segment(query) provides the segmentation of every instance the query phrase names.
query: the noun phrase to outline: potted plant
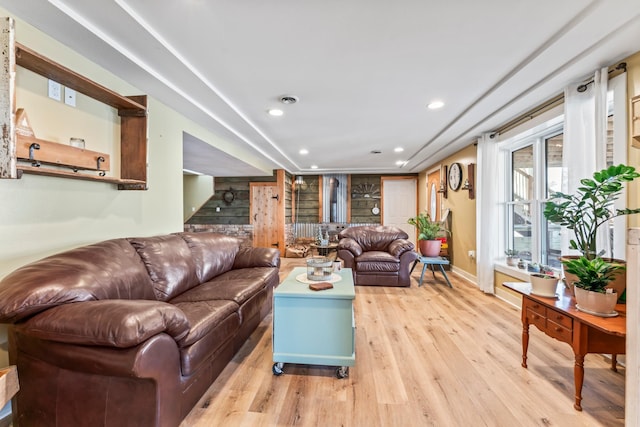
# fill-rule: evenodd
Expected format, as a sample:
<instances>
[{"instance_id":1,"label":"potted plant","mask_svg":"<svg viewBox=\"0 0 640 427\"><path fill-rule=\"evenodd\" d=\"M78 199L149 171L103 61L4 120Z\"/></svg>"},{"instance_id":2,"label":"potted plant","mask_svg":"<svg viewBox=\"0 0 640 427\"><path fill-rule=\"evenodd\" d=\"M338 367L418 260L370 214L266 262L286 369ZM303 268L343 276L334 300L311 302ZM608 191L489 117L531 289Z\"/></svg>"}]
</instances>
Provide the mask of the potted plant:
<instances>
[{"instance_id":1,"label":"potted plant","mask_svg":"<svg viewBox=\"0 0 640 427\"><path fill-rule=\"evenodd\" d=\"M573 278L565 276L575 287L604 294L606 287L617 286L619 296L626 286L626 277L621 272L624 268L624 261L601 258L603 251L598 252L596 246L596 233L599 227L616 217L638 213L640 209L614 209L613 204L620 196L625 182L629 182L640 176L634 167L622 165L607 168L593 174L593 179L581 179L581 185L573 195L560 192L552 193L552 200L545 204L544 215L550 221L574 231L575 238L570 240L569 247L580 252L578 257L562 257L565 273L576 274ZM622 283L614 284L614 280Z\"/></svg>"},{"instance_id":2,"label":"potted plant","mask_svg":"<svg viewBox=\"0 0 640 427\"><path fill-rule=\"evenodd\" d=\"M439 221L432 221L428 213L419 213L418 215L407 220L408 224L415 226L418 232L418 245L421 255L427 257L438 257L441 249L441 241L436 239L438 236L448 232Z\"/></svg>"},{"instance_id":3,"label":"potted plant","mask_svg":"<svg viewBox=\"0 0 640 427\"><path fill-rule=\"evenodd\" d=\"M507 265L516 267L518 263L518 251L513 249L507 249L506 251L505 249L506 261Z\"/></svg>"},{"instance_id":4,"label":"potted plant","mask_svg":"<svg viewBox=\"0 0 640 427\"><path fill-rule=\"evenodd\" d=\"M531 293L539 296L548 297L555 297L558 283L559 279L555 274L541 273L534 273L530 275Z\"/></svg>"},{"instance_id":5,"label":"potted plant","mask_svg":"<svg viewBox=\"0 0 640 427\"><path fill-rule=\"evenodd\" d=\"M610 285L618 271L624 270L624 265L617 263L608 262L598 257L590 260L583 256L578 258L565 261L565 269L579 279L574 283L577 308L582 311L601 316L608 316L617 314L614 309L618 298L618 294Z\"/></svg>"}]
</instances>

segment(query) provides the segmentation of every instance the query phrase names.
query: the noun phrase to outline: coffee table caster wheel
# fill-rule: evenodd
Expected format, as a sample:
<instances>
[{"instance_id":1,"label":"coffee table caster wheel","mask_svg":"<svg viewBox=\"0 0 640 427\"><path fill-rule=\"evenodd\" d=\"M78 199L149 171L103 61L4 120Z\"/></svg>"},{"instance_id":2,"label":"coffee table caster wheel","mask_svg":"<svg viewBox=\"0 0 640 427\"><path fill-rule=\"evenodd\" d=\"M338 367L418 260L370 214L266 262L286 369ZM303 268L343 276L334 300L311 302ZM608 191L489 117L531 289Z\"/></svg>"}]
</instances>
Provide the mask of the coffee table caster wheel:
<instances>
[{"instance_id":1,"label":"coffee table caster wheel","mask_svg":"<svg viewBox=\"0 0 640 427\"><path fill-rule=\"evenodd\" d=\"M336 375L338 379L342 379L348 377L349 373L349 368L345 366L343 366L336 369Z\"/></svg>"},{"instance_id":2,"label":"coffee table caster wheel","mask_svg":"<svg viewBox=\"0 0 640 427\"><path fill-rule=\"evenodd\" d=\"M276 362L278 363L274 363L272 367L272 371L274 375L279 376L283 374L283 365L285 365L281 362Z\"/></svg>"}]
</instances>

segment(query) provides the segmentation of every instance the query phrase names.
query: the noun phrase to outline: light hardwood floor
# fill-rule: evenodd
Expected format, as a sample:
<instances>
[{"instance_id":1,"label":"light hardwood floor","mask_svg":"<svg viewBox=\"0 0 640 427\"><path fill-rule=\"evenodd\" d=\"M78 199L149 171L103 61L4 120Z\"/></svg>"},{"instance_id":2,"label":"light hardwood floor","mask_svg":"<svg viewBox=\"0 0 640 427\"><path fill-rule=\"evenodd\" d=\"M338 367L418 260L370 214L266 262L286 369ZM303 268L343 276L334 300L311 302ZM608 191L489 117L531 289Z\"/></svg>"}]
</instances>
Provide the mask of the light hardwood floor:
<instances>
[{"instance_id":1,"label":"light hardwood floor","mask_svg":"<svg viewBox=\"0 0 640 427\"><path fill-rule=\"evenodd\" d=\"M521 325L520 310L495 297L484 295L476 286L449 272L454 289L447 288L439 273L425 275L425 285L417 287L420 267L415 269L411 288L356 287L356 364L346 379L335 379L335 368L285 364L285 373L278 377L272 375L271 314L267 317L184 421L181 426L367 426L624 426L624 367L619 367L617 374L609 369L609 360L600 355L587 355L585 362L585 379L581 412L574 411L573 354L569 346L551 339L532 326L527 370L521 367ZM283 259L281 277L286 276L293 266L304 265L301 259Z\"/></svg>"}]
</instances>

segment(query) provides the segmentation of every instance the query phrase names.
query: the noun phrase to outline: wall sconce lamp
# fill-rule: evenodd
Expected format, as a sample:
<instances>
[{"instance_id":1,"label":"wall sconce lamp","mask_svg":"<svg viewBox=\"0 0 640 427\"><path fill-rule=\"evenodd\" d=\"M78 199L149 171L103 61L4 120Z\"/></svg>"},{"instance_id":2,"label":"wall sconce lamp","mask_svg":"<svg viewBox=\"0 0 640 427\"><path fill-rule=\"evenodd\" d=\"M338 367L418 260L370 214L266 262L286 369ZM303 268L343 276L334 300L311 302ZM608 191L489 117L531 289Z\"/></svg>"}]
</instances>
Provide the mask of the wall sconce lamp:
<instances>
[{"instance_id":1,"label":"wall sconce lamp","mask_svg":"<svg viewBox=\"0 0 640 427\"><path fill-rule=\"evenodd\" d=\"M442 194L444 198L447 198L447 181L446 183L447 175L447 166L443 164L441 171L441 178L439 186L437 193L438 193Z\"/></svg>"},{"instance_id":2,"label":"wall sconce lamp","mask_svg":"<svg viewBox=\"0 0 640 427\"><path fill-rule=\"evenodd\" d=\"M474 199L475 197L474 179L475 165L471 162L467 167L468 171L467 175L468 177L465 181L462 187L463 190L468 190L469 192L469 199Z\"/></svg>"}]
</instances>

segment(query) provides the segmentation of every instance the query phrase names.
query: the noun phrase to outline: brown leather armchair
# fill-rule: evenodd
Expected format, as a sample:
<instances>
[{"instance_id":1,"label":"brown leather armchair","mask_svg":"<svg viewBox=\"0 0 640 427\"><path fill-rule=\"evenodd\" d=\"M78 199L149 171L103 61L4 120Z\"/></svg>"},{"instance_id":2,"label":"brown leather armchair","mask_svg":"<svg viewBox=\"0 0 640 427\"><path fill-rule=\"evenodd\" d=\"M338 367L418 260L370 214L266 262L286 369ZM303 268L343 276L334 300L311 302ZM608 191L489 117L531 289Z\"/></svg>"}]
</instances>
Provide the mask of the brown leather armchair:
<instances>
[{"instance_id":1,"label":"brown leather armchair","mask_svg":"<svg viewBox=\"0 0 640 427\"><path fill-rule=\"evenodd\" d=\"M397 227L381 226L357 226L344 229L339 233L338 257L342 259L346 268L351 268L353 272L354 284L359 285L402 286L406 287L410 286L410 269L412 264L418 256L413 243L409 242L407 233Z\"/></svg>"}]
</instances>

